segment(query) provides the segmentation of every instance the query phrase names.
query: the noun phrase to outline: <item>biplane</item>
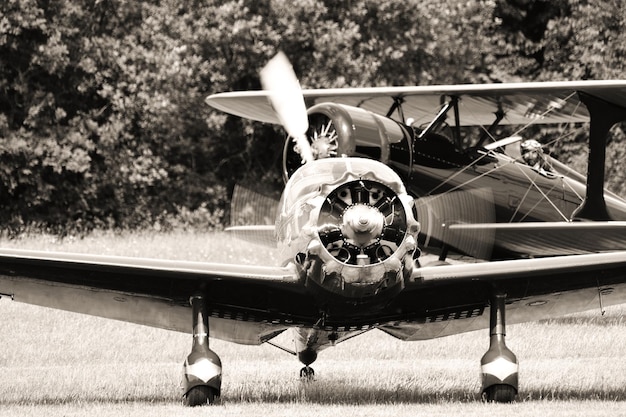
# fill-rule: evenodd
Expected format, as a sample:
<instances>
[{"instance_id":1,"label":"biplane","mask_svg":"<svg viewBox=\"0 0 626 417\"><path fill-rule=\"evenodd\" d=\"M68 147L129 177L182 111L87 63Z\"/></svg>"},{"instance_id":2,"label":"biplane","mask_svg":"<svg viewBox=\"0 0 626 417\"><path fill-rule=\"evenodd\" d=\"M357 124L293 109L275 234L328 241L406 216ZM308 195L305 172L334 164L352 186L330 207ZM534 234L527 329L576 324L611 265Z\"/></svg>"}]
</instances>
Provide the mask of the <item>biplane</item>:
<instances>
[{"instance_id":1,"label":"biplane","mask_svg":"<svg viewBox=\"0 0 626 417\"><path fill-rule=\"evenodd\" d=\"M417 341L488 328L490 347L481 359L482 394L487 401L512 402L518 393L518 360L505 344L506 324L536 320L626 302L626 201L604 189L606 136L613 125L626 120L626 81L595 81L302 90L288 62L279 54L261 73L265 90L221 93L209 96L206 102L216 109L260 122L281 124L287 132L283 158L284 192L277 206L275 224L238 225L229 229L278 246L285 259L279 266L255 266L1 249L0 254L0 294L19 301L192 334L192 351L184 362L183 397L187 405L213 403L221 391L222 365L218 355L209 348L209 336L244 344L272 344L282 332L292 332L294 347L289 350L304 364L299 377L311 380L315 372L311 366L321 350L374 329L406 341ZM543 152L536 138L526 137L519 127L571 123L590 128L588 174L581 175ZM505 137L495 136L501 127L514 127ZM476 261L451 262L455 253ZM436 254L433 262L424 262L426 251Z\"/></svg>"}]
</instances>

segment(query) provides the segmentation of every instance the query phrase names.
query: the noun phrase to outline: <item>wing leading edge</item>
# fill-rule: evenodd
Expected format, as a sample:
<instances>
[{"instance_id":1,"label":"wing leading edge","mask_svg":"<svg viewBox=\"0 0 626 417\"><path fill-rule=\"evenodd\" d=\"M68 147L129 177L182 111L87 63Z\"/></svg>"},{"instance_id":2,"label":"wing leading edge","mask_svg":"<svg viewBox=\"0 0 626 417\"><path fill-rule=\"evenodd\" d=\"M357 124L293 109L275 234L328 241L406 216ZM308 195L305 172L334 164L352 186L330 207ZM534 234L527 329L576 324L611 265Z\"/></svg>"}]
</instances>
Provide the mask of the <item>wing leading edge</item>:
<instances>
[{"instance_id":1,"label":"wing leading edge","mask_svg":"<svg viewBox=\"0 0 626 417\"><path fill-rule=\"evenodd\" d=\"M261 343L290 326L315 327L320 317L320 303L308 293L302 280L293 268L245 266L12 250L1 250L0 255L0 294L11 296L17 301L185 332L190 331L189 297L199 293L205 294L209 303L212 326L217 326L216 337L243 343ZM488 327L488 318L484 311L488 307L490 294L495 287L505 292L511 307L510 322L530 321L589 309L601 302L606 305L626 302L626 252L621 252L425 267L416 269L402 291L384 307L327 316L324 329L336 330L379 328L397 337L410 340L438 337Z\"/></svg>"},{"instance_id":2,"label":"wing leading edge","mask_svg":"<svg viewBox=\"0 0 626 417\"><path fill-rule=\"evenodd\" d=\"M587 253L610 252L621 250L626 250L626 221L596 221L594 222L538 222L504 223L456 224L448 226L451 232L460 236L476 238L482 236L488 236L494 240L487 242L481 242L485 245L494 246L497 250L529 257L539 257L582 254Z\"/></svg>"},{"instance_id":3,"label":"wing leading edge","mask_svg":"<svg viewBox=\"0 0 626 417\"><path fill-rule=\"evenodd\" d=\"M259 335L277 331L271 324L279 324L283 321L298 319L275 311L272 307L288 312L309 313L297 308L293 304L308 305L301 290L296 272L290 268L249 266L106 256L2 249L0 253L0 293L17 301L188 333L191 329L189 298L198 293L207 294L213 302L211 314L218 319L232 319L255 324L247 330L251 335L236 336L231 328L216 336L229 340L250 343L260 343Z\"/></svg>"},{"instance_id":4,"label":"wing leading edge","mask_svg":"<svg viewBox=\"0 0 626 417\"><path fill-rule=\"evenodd\" d=\"M398 100L401 102L404 115L415 119L417 123L430 121L441 106L442 99L456 97L460 98L460 125L487 125L493 123L496 112L502 111L506 115L500 124L545 124L569 122L585 122L589 120L589 113L577 96L577 92L583 92L622 107L626 107L626 80L609 80L603 81L508 83L496 84L399 87L386 87L302 90L308 106L323 102L332 102L354 106L379 114L386 114ZM219 110L256 121L278 124L278 119L268 100L268 93L264 91L244 91L214 94L208 97L206 101L209 105ZM448 121L454 126L454 120Z\"/></svg>"}]
</instances>

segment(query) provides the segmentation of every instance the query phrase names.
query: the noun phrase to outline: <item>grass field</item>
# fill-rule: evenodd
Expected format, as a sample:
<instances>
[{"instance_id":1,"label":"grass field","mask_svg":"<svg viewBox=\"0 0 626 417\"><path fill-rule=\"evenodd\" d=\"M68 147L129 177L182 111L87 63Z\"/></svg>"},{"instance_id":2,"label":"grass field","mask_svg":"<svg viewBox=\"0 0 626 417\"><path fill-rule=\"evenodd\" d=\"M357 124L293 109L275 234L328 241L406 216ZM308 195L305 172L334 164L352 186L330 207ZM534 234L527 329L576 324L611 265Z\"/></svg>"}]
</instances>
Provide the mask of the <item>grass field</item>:
<instances>
[{"instance_id":1,"label":"grass field","mask_svg":"<svg viewBox=\"0 0 626 417\"><path fill-rule=\"evenodd\" d=\"M181 405L179 385L182 363L191 346L191 337L187 335L16 303L3 298L0 302L0 416L35 415L58 416L135 416L206 415L335 416L339 415L386 416L447 415L482 416L492 414L511 416L626 415L626 306L611 307L604 316L594 311L545 322L509 326L507 342L520 361L520 393L518 402L508 405L484 404L479 399L479 360L488 346L487 330L423 342L404 343L375 331L323 351L315 364L316 380L308 384L301 383L297 375L301 366L295 358L270 346L250 347L212 340L212 347L221 357L225 369L221 405L211 408L187 409ZM145 256L253 263L261 258L271 260L277 256L273 251L259 255L259 249L227 241L223 235L159 235L147 233L131 235L102 234L82 239L57 240L46 236L0 242L1 246Z\"/></svg>"}]
</instances>

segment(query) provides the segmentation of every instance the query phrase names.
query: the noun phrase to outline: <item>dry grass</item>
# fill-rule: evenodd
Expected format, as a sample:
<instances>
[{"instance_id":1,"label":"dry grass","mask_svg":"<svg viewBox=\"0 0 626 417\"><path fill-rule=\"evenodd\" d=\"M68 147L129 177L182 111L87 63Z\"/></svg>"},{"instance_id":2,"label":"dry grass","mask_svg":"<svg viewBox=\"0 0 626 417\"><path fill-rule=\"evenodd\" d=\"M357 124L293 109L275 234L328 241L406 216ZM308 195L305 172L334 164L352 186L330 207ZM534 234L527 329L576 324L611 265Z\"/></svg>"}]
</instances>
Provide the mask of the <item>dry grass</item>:
<instances>
[{"instance_id":1,"label":"dry grass","mask_svg":"<svg viewBox=\"0 0 626 417\"><path fill-rule=\"evenodd\" d=\"M178 387L182 363L192 343L188 335L30 306L2 300L0 304L0 334L2 338L0 353L0 416L29 415L66 416L96 414L100 417L112 415L134 415L141 416L217 414L221 416L252 415L318 416L355 415L371 416L458 415L472 416L499 413L507 415L626 415L626 323L623 319L626 306L612 307L603 318L596 311L544 322L509 326L508 344L521 361L521 384L520 401L510 405L483 404L479 399L479 361L489 342L485 332L477 332L424 342L403 343L379 332L372 332L322 352L315 365L317 377L313 383L303 384L296 378L300 365L294 357L269 346L247 347L214 340L211 347L221 356L224 366L223 404L215 409L188 410L181 406ZM207 260L254 262L259 259L259 249L229 243L222 237L147 234L119 236L106 234L82 240L57 241L49 237L2 242L2 246ZM264 259L276 256L272 251L263 254Z\"/></svg>"}]
</instances>

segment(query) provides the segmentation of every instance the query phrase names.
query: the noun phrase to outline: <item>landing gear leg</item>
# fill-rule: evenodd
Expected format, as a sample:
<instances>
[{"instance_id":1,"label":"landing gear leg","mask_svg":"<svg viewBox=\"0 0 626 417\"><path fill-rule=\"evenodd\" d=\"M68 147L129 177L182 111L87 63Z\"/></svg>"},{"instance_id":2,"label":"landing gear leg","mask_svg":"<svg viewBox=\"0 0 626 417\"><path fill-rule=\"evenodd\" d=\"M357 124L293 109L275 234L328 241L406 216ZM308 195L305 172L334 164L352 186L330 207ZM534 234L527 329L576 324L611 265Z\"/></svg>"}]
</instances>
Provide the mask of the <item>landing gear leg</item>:
<instances>
[{"instance_id":1,"label":"landing gear leg","mask_svg":"<svg viewBox=\"0 0 626 417\"><path fill-rule=\"evenodd\" d=\"M194 406L213 404L220 394L222 369L219 357L209 347L208 311L206 302L202 296L194 296L190 298L193 314L193 340L192 351L185 361L183 369L183 396L185 405Z\"/></svg>"},{"instance_id":2,"label":"landing gear leg","mask_svg":"<svg viewBox=\"0 0 626 417\"><path fill-rule=\"evenodd\" d=\"M516 356L507 347L505 343L505 306L506 294L497 292L492 295L490 310L490 347L481 360L482 382L482 392L483 398L487 401L505 403L512 402L516 397L518 390L518 364Z\"/></svg>"}]
</instances>

